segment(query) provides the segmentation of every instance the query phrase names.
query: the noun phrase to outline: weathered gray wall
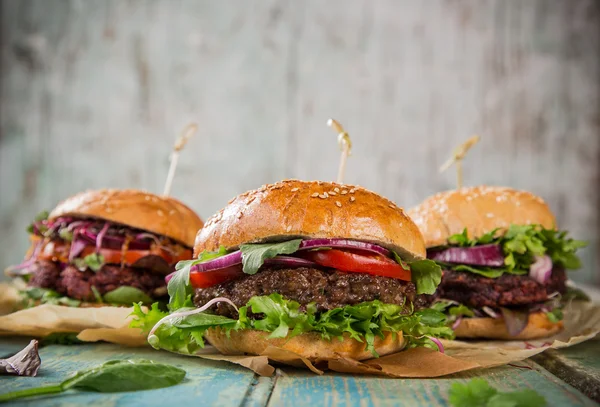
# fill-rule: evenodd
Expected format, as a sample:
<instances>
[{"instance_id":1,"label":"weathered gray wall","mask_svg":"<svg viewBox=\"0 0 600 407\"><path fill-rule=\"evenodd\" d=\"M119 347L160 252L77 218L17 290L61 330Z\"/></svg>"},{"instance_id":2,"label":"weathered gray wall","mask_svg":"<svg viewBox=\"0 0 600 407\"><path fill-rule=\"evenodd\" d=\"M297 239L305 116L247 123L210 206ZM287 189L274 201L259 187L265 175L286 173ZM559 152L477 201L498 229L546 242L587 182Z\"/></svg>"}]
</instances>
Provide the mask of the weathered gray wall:
<instances>
[{"instance_id":1,"label":"weathered gray wall","mask_svg":"<svg viewBox=\"0 0 600 407\"><path fill-rule=\"evenodd\" d=\"M348 164L347 182L362 184L408 206L439 190L454 187L454 173L437 175L437 168L458 142L475 133L484 137L466 161L466 184L503 184L532 190L548 199L562 226L593 243L584 253L587 270L575 274L575 279L599 282L600 185L600 2L564 0L433 1L180 1L4 0L2 4L0 160L0 264L19 261L28 243L23 228L39 209L49 208L66 195L91 187L138 187L160 192L166 174L168 153L176 134L190 119L199 122L200 132L184 152L173 192L206 217L241 191L286 177L334 179L339 155L334 134L324 125L329 115L341 121L354 139L354 153Z\"/></svg>"}]
</instances>

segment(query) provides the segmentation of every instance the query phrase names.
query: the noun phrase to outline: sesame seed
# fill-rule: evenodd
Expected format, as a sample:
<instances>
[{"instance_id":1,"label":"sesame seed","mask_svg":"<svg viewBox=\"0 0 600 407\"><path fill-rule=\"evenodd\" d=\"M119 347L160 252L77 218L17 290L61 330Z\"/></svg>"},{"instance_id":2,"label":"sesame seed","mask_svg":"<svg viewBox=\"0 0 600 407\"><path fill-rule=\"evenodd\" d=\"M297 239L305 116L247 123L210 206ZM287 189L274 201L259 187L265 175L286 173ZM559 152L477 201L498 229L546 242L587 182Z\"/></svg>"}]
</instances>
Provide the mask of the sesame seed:
<instances>
[{"instance_id":1,"label":"sesame seed","mask_svg":"<svg viewBox=\"0 0 600 407\"><path fill-rule=\"evenodd\" d=\"M242 212L238 212L236 215L239 220L242 216L244 214Z\"/></svg>"},{"instance_id":2,"label":"sesame seed","mask_svg":"<svg viewBox=\"0 0 600 407\"><path fill-rule=\"evenodd\" d=\"M332 191L329 191L329 195L335 196L336 194L337 196L336 192Z\"/></svg>"},{"instance_id":3,"label":"sesame seed","mask_svg":"<svg viewBox=\"0 0 600 407\"><path fill-rule=\"evenodd\" d=\"M320 196L318 197L324 199L328 197L329 196L325 194L327 193L321 195L317 195Z\"/></svg>"},{"instance_id":4,"label":"sesame seed","mask_svg":"<svg viewBox=\"0 0 600 407\"><path fill-rule=\"evenodd\" d=\"M341 208L342 206L341 202L337 201L335 202L336 206L337 206Z\"/></svg>"},{"instance_id":5,"label":"sesame seed","mask_svg":"<svg viewBox=\"0 0 600 407\"><path fill-rule=\"evenodd\" d=\"M146 195L145 198L146 201L148 201L152 198L148 195Z\"/></svg>"},{"instance_id":6,"label":"sesame seed","mask_svg":"<svg viewBox=\"0 0 600 407\"><path fill-rule=\"evenodd\" d=\"M110 207L106 207L105 210L107 213L112 213L113 211Z\"/></svg>"},{"instance_id":7,"label":"sesame seed","mask_svg":"<svg viewBox=\"0 0 600 407\"><path fill-rule=\"evenodd\" d=\"M342 190L341 193L341 195L345 195L349 192L346 190Z\"/></svg>"},{"instance_id":8,"label":"sesame seed","mask_svg":"<svg viewBox=\"0 0 600 407\"><path fill-rule=\"evenodd\" d=\"M289 232L292 228L291 224L290 226L289 224L286 229L287 232Z\"/></svg>"},{"instance_id":9,"label":"sesame seed","mask_svg":"<svg viewBox=\"0 0 600 407\"><path fill-rule=\"evenodd\" d=\"M354 202L355 201L355 197L350 197L350 202Z\"/></svg>"},{"instance_id":10,"label":"sesame seed","mask_svg":"<svg viewBox=\"0 0 600 407\"><path fill-rule=\"evenodd\" d=\"M316 192L312 194L311 197L317 197L320 195L318 194L320 193Z\"/></svg>"},{"instance_id":11,"label":"sesame seed","mask_svg":"<svg viewBox=\"0 0 600 407\"><path fill-rule=\"evenodd\" d=\"M355 189L351 189L349 192L351 193L349 194L354 194L355 193Z\"/></svg>"},{"instance_id":12,"label":"sesame seed","mask_svg":"<svg viewBox=\"0 0 600 407\"><path fill-rule=\"evenodd\" d=\"M299 188L297 187L292 189L291 188L291 192L295 192L299 190Z\"/></svg>"},{"instance_id":13,"label":"sesame seed","mask_svg":"<svg viewBox=\"0 0 600 407\"><path fill-rule=\"evenodd\" d=\"M256 198L257 197L253 196L249 198L246 203L247 205L254 201Z\"/></svg>"},{"instance_id":14,"label":"sesame seed","mask_svg":"<svg viewBox=\"0 0 600 407\"><path fill-rule=\"evenodd\" d=\"M173 215L177 212L174 210L175 209L169 211L170 216L171 215Z\"/></svg>"},{"instance_id":15,"label":"sesame seed","mask_svg":"<svg viewBox=\"0 0 600 407\"><path fill-rule=\"evenodd\" d=\"M329 196L327 192L324 192L323 194L325 197L326 198Z\"/></svg>"},{"instance_id":16,"label":"sesame seed","mask_svg":"<svg viewBox=\"0 0 600 407\"><path fill-rule=\"evenodd\" d=\"M158 210L157 212L158 216L162 216L160 217L164 216L164 212L162 210Z\"/></svg>"},{"instance_id":17,"label":"sesame seed","mask_svg":"<svg viewBox=\"0 0 600 407\"><path fill-rule=\"evenodd\" d=\"M393 209L395 209L395 205L391 204L389 204L389 207Z\"/></svg>"},{"instance_id":18,"label":"sesame seed","mask_svg":"<svg viewBox=\"0 0 600 407\"><path fill-rule=\"evenodd\" d=\"M334 188L334 190L337 194L338 193L340 192L339 188L335 187L337 188Z\"/></svg>"}]
</instances>

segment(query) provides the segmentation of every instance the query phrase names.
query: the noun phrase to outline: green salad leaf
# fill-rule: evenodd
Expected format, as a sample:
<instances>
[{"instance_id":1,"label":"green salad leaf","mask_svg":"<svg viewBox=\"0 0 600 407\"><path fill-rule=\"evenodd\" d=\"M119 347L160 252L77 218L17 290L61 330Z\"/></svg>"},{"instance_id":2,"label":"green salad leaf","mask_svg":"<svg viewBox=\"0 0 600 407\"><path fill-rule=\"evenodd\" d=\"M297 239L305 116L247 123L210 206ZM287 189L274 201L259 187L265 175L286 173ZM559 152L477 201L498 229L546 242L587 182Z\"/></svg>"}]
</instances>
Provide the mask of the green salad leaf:
<instances>
[{"instance_id":1,"label":"green salad leaf","mask_svg":"<svg viewBox=\"0 0 600 407\"><path fill-rule=\"evenodd\" d=\"M242 254L243 272L250 275L256 274L266 259L270 259L275 257L278 255L295 253L299 249L302 239L293 240L277 243L249 244L243 244L239 247Z\"/></svg>"},{"instance_id":2,"label":"green salad leaf","mask_svg":"<svg viewBox=\"0 0 600 407\"><path fill-rule=\"evenodd\" d=\"M227 331L243 329L253 329L269 332L269 338L280 338L291 337L307 332L317 332L325 339L333 340L347 335L365 344L365 348L369 350L375 355L374 342L376 337L383 337L385 332L403 332L409 346L425 346L437 350L437 345L427 337L453 338L453 331L447 326L447 317L440 312L430 309L418 311L413 314L407 314L405 306L382 303L376 300L355 305L349 305L324 312L318 313L314 304L309 304L304 312L300 310L300 304L295 301L287 300L277 293L266 296L256 296L251 298L247 305L239 309L239 319L234 319L207 313L200 313L167 321L159 326L149 341L153 347L185 353L193 353L204 346L203 336L207 329L219 327ZM147 332L162 318L169 314L161 312L154 306L145 314L140 305L136 305L132 314L134 318L130 326ZM251 319L246 316L251 311L257 319Z\"/></svg>"},{"instance_id":3,"label":"green salad leaf","mask_svg":"<svg viewBox=\"0 0 600 407\"><path fill-rule=\"evenodd\" d=\"M22 299L22 306L26 308L35 307L38 303L43 304L62 305L74 307L78 307L81 303L81 301L64 296L53 290L39 287L28 287L25 289L19 291Z\"/></svg>"},{"instance_id":4,"label":"green salad leaf","mask_svg":"<svg viewBox=\"0 0 600 407\"><path fill-rule=\"evenodd\" d=\"M462 383L456 382L451 385L449 393L449 402L454 407L542 407L546 405L546 400L534 390L526 389L510 392L500 392L491 386L485 379L476 378L466 383Z\"/></svg>"},{"instance_id":5,"label":"green salad leaf","mask_svg":"<svg viewBox=\"0 0 600 407\"><path fill-rule=\"evenodd\" d=\"M153 301L148 295L139 289L134 287L128 286L121 286L114 290L108 292L104 294L103 298L104 302L114 304L125 305L129 305L140 302L145 304L149 304Z\"/></svg>"},{"instance_id":6,"label":"green salad leaf","mask_svg":"<svg viewBox=\"0 0 600 407\"><path fill-rule=\"evenodd\" d=\"M429 260L421 260L410 263L411 275L412 282L415 284L417 294L434 294L438 285L440 284L442 275L441 267L433 261Z\"/></svg>"},{"instance_id":7,"label":"green salad leaf","mask_svg":"<svg viewBox=\"0 0 600 407\"><path fill-rule=\"evenodd\" d=\"M26 229L29 234L33 234L34 232L34 223L44 221L42 220L47 220L49 216L49 211L45 210L36 215L33 222L29 225L28 225L27 229ZM39 231L43 234L47 229L47 227L43 226L42 230Z\"/></svg>"},{"instance_id":8,"label":"green salad leaf","mask_svg":"<svg viewBox=\"0 0 600 407\"><path fill-rule=\"evenodd\" d=\"M175 310L185 306L188 298L192 293L192 289L190 285L190 277L191 267L198 264L223 256L227 254L225 247L221 246L218 251L212 252L203 252L194 260L179 261L175 266L176 272L168 283L167 288L170 298L169 305L169 309Z\"/></svg>"},{"instance_id":9,"label":"green salad leaf","mask_svg":"<svg viewBox=\"0 0 600 407\"><path fill-rule=\"evenodd\" d=\"M561 266L567 269L576 269L581 267L581 262L574 252L586 246L586 242L572 239L567 237L567 232L544 228L539 225L510 225L505 234L501 236L496 229L476 239L470 239L465 228L462 233L453 235L448 238L448 246L470 247L487 244L496 244L500 245L505 257L504 266L495 268L489 267L450 264L440 262L445 268L457 271L466 271L490 278L496 278L505 273L520 275L527 274L531 266L535 261L536 256L547 255L551 257L553 264Z\"/></svg>"},{"instance_id":10,"label":"green salad leaf","mask_svg":"<svg viewBox=\"0 0 600 407\"><path fill-rule=\"evenodd\" d=\"M104 264L104 258L101 254L93 253L88 255L83 258L75 258L73 263L78 269L83 270L88 268L95 272L99 271Z\"/></svg>"}]
</instances>

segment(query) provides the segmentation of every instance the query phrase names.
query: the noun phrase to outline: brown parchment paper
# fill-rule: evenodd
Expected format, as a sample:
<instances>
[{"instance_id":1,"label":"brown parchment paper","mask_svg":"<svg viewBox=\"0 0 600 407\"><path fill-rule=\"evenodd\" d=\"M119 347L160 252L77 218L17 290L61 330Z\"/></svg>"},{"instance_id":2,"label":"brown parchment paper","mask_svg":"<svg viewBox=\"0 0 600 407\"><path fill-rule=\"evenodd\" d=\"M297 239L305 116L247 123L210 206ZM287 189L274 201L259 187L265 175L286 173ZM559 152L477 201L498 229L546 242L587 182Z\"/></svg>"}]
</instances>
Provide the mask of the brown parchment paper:
<instances>
[{"instance_id":1,"label":"brown parchment paper","mask_svg":"<svg viewBox=\"0 0 600 407\"><path fill-rule=\"evenodd\" d=\"M415 378L438 377L473 369L497 366L522 360L551 348L556 349L574 345L594 337L600 330L600 304L573 302L565 308L565 331L549 338L531 341L444 341L446 354L424 348L414 348L379 358L361 362L340 356L313 363L297 354L274 346L268 347L260 356L236 355L223 355L209 345L193 356L211 360L225 361L245 367L263 376L270 376L275 372L274 363L306 368L317 374L322 374L327 370L346 373ZM103 341L130 346L147 346L146 338L136 329L129 328L131 308L106 307L92 308L74 308L51 305L43 305L0 316L0 335L24 335L41 337L53 332L79 332L78 339L91 342ZM2 293L3 287L0 283L0 307L4 297L9 298L10 293Z\"/></svg>"}]
</instances>

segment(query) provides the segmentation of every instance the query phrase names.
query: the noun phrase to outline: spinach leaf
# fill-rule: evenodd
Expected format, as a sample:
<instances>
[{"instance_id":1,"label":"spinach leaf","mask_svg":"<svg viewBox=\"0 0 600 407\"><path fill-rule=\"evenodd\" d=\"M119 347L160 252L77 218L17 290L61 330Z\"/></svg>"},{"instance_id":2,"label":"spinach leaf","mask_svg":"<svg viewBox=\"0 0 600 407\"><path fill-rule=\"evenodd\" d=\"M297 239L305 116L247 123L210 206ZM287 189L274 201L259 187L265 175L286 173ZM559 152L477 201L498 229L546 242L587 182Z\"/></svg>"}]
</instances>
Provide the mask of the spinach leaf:
<instances>
[{"instance_id":1,"label":"spinach leaf","mask_svg":"<svg viewBox=\"0 0 600 407\"><path fill-rule=\"evenodd\" d=\"M111 303L111 304L128 305L141 302L145 304L149 304L153 301L148 295L139 289L134 287L128 286L121 286L116 289L111 291L104 294L103 298L104 302Z\"/></svg>"},{"instance_id":2,"label":"spinach leaf","mask_svg":"<svg viewBox=\"0 0 600 407\"><path fill-rule=\"evenodd\" d=\"M299 249L302 239L297 239L289 241L277 243L251 244L243 244L239 247L242 254L243 272L252 275L256 273L263 264L266 259L270 259L282 254L290 254L295 253Z\"/></svg>"},{"instance_id":3,"label":"spinach leaf","mask_svg":"<svg viewBox=\"0 0 600 407\"><path fill-rule=\"evenodd\" d=\"M168 387L178 384L184 379L186 372L174 366L154 362L150 360L112 360L97 367L76 372L73 376L56 385L14 391L0 395L0 402L4 402L32 396L60 393L72 389L105 393L147 390Z\"/></svg>"}]
</instances>

